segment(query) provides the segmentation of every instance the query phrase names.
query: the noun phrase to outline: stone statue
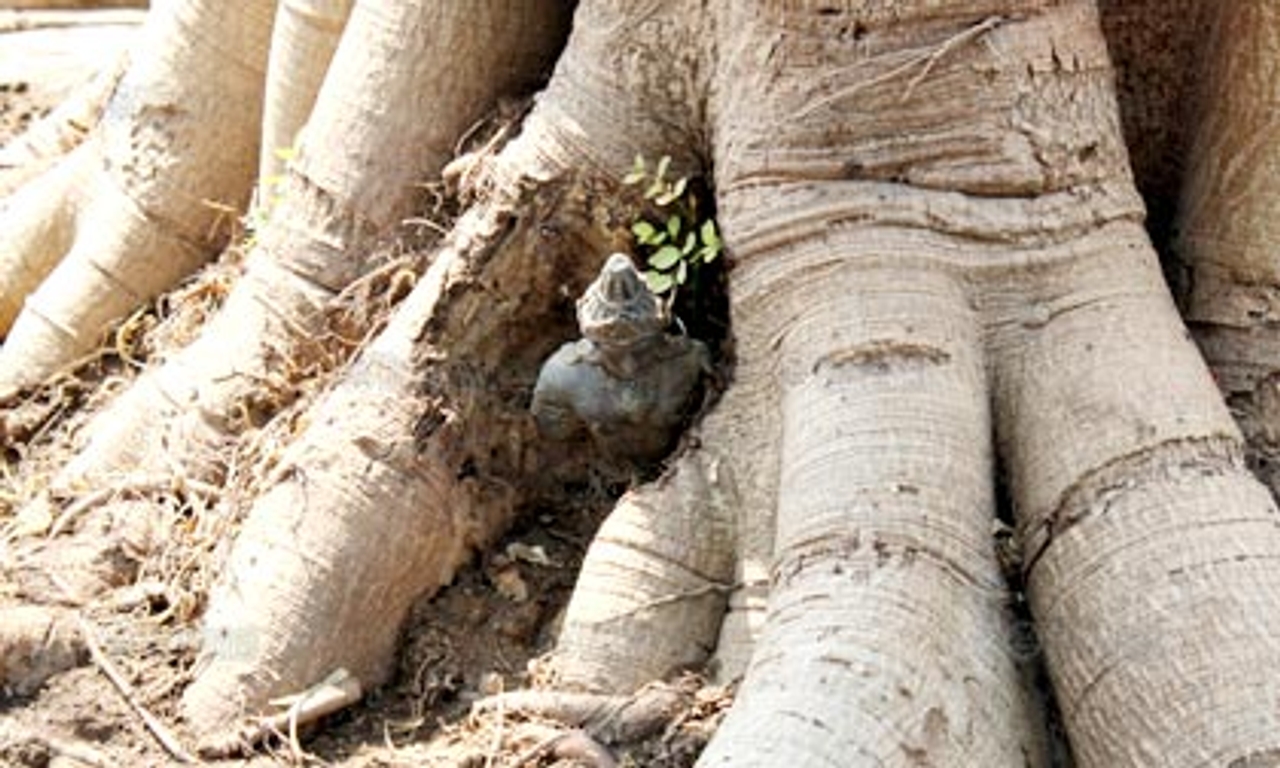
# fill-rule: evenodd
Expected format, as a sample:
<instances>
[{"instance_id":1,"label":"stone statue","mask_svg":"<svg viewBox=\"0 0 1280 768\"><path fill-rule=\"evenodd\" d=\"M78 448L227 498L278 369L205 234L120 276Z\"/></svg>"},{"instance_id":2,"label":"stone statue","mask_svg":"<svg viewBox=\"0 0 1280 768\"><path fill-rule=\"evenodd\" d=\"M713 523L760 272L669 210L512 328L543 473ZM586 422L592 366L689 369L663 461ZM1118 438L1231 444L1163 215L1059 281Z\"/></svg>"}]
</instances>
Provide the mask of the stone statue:
<instances>
[{"instance_id":1,"label":"stone statue","mask_svg":"<svg viewBox=\"0 0 1280 768\"><path fill-rule=\"evenodd\" d=\"M565 441L584 431L609 458L641 463L655 462L670 451L683 421L697 404L702 374L711 372L707 346L686 336L667 333L668 317L627 255L616 253L609 257L600 273L577 303L577 317L583 339L565 344L544 363L534 391L531 409L542 435Z\"/></svg>"}]
</instances>

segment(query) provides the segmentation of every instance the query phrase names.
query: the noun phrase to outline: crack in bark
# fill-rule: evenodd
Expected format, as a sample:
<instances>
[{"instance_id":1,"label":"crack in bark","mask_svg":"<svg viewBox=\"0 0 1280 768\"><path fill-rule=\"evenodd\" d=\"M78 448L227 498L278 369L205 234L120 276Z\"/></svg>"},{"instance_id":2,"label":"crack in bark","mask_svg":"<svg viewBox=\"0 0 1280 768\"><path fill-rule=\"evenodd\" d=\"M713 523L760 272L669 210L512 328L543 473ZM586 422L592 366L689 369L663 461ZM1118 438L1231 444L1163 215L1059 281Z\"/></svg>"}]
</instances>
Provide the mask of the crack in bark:
<instances>
[{"instance_id":1,"label":"crack in bark","mask_svg":"<svg viewBox=\"0 0 1280 768\"><path fill-rule=\"evenodd\" d=\"M1033 528L1020 525L1019 535L1026 553L1023 568L1023 579L1029 582L1033 571L1054 540L1085 520L1106 513L1115 497L1135 490L1144 485L1159 481L1172 470L1199 469L1202 473L1219 474L1244 469L1243 449L1238 439L1228 433L1189 438L1181 437L1145 446L1133 452L1119 456L1087 472L1063 492L1054 508L1046 515L1032 517Z\"/></svg>"},{"instance_id":2,"label":"crack in bark","mask_svg":"<svg viewBox=\"0 0 1280 768\"><path fill-rule=\"evenodd\" d=\"M851 366L876 372L889 372L896 368L911 368L947 364L951 359L951 353L931 345L891 340L877 340L850 348L834 351L818 359L811 369L816 375L822 368L835 369Z\"/></svg>"}]
</instances>

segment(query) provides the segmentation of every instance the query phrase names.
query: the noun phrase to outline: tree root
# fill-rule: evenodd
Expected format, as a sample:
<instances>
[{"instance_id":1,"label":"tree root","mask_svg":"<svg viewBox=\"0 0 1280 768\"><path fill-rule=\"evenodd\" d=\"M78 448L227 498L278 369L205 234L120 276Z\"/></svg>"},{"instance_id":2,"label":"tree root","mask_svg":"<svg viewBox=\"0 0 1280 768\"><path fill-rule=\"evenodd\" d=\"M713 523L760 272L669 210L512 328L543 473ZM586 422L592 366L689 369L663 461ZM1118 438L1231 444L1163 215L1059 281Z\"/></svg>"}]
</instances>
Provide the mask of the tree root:
<instances>
[{"instance_id":1,"label":"tree root","mask_svg":"<svg viewBox=\"0 0 1280 768\"><path fill-rule=\"evenodd\" d=\"M614 218L597 207L609 199L589 187L557 177L513 144L498 187L462 219L384 331L364 348L336 385L309 409L303 430L285 452L250 509L205 620L205 666L183 700L190 720L205 730L220 730L277 694L304 687L334 667L345 667L366 684L385 678L400 624L414 598L445 585L473 550L495 540L513 520L523 493L540 486L539 472L555 463L542 456L525 400L543 357L571 331L559 286L585 286L621 231L594 223Z\"/></svg>"},{"instance_id":2,"label":"tree root","mask_svg":"<svg viewBox=\"0 0 1280 768\"><path fill-rule=\"evenodd\" d=\"M207 759L228 757L248 752L263 741L284 734L295 761L301 762L305 755L299 741L299 730L360 700L364 693L359 680L343 669L339 669L317 684L302 692L273 700L271 704L286 707L284 711L272 715L253 718L242 726L224 733L216 733L201 742L197 749L200 756Z\"/></svg>"},{"instance_id":3,"label":"tree root","mask_svg":"<svg viewBox=\"0 0 1280 768\"><path fill-rule=\"evenodd\" d=\"M702 667L715 643L730 593L734 591L737 490L727 463L693 441L660 479L632 490L621 498L594 539L587 554L551 661L558 683L595 691L630 690L652 679L664 679L682 671Z\"/></svg>"},{"instance_id":4,"label":"tree root","mask_svg":"<svg viewBox=\"0 0 1280 768\"><path fill-rule=\"evenodd\" d=\"M479 714L501 711L506 716L548 719L585 731L592 738L608 744L623 744L641 741L665 728L677 714L692 704L693 694L688 685L680 686L653 682L630 695L621 695L539 690L512 691L485 698L473 705L473 712Z\"/></svg>"},{"instance_id":5,"label":"tree root","mask_svg":"<svg viewBox=\"0 0 1280 768\"><path fill-rule=\"evenodd\" d=\"M220 13L218 4L200 0L188 0L165 5L147 17L133 62L113 91L105 117L90 139L21 190L0 215L0 326L8 332L0 360L0 394L34 385L98 344L102 328L169 288L208 260L230 233L217 228L228 206L239 210L246 204L253 173L263 83L253 73L265 69L272 0L254 0L233 17ZM236 46L222 45L223 38L237 40Z\"/></svg>"},{"instance_id":6,"label":"tree root","mask_svg":"<svg viewBox=\"0 0 1280 768\"><path fill-rule=\"evenodd\" d=\"M128 53L124 52L117 56L114 63L106 67L96 76L73 91L65 101L48 114L33 123L20 135L12 139L0 148L0 198L4 197L45 170L54 162L81 144L90 132L100 121L109 98L114 92L130 61ZM132 23L136 23L142 17L135 15Z\"/></svg>"}]
</instances>

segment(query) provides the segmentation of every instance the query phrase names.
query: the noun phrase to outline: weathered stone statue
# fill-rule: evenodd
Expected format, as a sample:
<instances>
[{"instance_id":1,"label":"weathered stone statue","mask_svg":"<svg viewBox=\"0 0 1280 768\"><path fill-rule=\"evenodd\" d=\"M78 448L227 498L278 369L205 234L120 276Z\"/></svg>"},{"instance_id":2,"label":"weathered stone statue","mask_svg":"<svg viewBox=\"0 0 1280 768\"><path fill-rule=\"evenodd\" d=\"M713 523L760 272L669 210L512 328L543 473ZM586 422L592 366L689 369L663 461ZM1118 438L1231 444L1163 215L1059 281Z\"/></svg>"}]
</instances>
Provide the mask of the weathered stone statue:
<instances>
[{"instance_id":1,"label":"weathered stone statue","mask_svg":"<svg viewBox=\"0 0 1280 768\"><path fill-rule=\"evenodd\" d=\"M664 332L669 320L628 256L617 252L610 256L597 278L577 302L577 317L583 339L565 344L543 364L530 407L544 436L563 440L585 431L608 457L643 463L657 460L670 450L681 424L696 404L701 376L710 371L709 353L704 344L688 337Z\"/></svg>"}]
</instances>

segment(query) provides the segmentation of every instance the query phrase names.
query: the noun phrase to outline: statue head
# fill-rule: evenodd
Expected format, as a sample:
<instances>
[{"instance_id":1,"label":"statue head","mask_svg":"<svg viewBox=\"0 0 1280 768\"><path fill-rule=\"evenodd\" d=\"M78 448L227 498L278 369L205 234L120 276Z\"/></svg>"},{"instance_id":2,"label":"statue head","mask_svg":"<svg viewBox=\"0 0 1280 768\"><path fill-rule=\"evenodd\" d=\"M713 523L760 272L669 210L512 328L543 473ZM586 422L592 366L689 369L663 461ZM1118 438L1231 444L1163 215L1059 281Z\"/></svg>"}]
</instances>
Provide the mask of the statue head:
<instances>
[{"instance_id":1,"label":"statue head","mask_svg":"<svg viewBox=\"0 0 1280 768\"><path fill-rule=\"evenodd\" d=\"M666 325L666 316L628 255L615 253L609 257L598 276L591 284L577 303L577 319L583 336L600 347L608 349L622 349L633 346L662 333Z\"/></svg>"}]
</instances>

